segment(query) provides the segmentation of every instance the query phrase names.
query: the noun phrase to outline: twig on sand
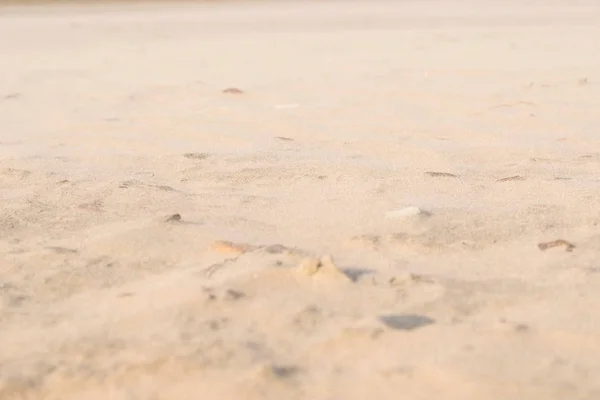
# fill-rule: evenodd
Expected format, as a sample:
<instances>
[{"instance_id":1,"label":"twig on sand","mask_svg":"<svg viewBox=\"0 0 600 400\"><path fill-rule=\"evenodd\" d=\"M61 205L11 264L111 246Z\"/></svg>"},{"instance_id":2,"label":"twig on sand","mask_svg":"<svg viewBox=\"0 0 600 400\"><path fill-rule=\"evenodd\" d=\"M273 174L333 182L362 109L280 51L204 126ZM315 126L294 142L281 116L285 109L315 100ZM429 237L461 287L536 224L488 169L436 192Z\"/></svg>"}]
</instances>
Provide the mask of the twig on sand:
<instances>
[{"instance_id":1,"label":"twig on sand","mask_svg":"<svg viewBox=\"0 0 600 400\"><path fill-rule=\"evenodd\" d=\"M518 181L522 181L526 179L519 175L514 175L516 176L512 176L503 178L497 180L497 182Z\"/></svg>"}]
</instances>

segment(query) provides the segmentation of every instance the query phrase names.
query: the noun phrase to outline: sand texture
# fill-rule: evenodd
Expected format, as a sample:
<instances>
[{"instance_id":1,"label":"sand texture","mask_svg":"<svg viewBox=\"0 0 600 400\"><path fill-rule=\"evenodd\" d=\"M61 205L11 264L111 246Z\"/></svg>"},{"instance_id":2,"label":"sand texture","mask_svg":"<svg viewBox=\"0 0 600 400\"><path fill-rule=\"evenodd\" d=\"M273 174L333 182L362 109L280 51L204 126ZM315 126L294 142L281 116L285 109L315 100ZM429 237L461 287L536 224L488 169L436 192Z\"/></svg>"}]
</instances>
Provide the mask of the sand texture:
<instances>
[{"instance_id":1,"label":"sand texture","mask_svg":"<svg viewBox=\"0 0 600 400\"><path fill-rule=\"evenodd\" d=\"M408 400L600 399L600 3L593 1L408 0L376 1L219 2L79 5L0 6L0 399L93 400L219 399Z\"/></svg>"}]
</instances>

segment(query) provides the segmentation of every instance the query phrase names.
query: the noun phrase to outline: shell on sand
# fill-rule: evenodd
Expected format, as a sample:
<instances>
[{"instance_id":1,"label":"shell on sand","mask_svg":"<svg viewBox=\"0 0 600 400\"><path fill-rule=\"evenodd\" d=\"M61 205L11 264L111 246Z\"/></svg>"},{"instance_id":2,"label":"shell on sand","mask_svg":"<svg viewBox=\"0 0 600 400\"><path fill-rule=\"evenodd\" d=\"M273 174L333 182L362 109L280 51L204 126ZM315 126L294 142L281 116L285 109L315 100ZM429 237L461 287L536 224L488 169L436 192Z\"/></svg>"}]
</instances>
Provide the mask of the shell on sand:
<instances>
[{"instance_id":1,"label":"shell on sand","mask_svg":"<svg viewBox=\"0 0 600 400\"><path fill-rule=\"evenodd\" d=\"M419 208L414 206L410 206L397 210L386 212L385 217L388 219L406 218L414 216L429 216L430 213Z\"/></svg>"}]
</instances>

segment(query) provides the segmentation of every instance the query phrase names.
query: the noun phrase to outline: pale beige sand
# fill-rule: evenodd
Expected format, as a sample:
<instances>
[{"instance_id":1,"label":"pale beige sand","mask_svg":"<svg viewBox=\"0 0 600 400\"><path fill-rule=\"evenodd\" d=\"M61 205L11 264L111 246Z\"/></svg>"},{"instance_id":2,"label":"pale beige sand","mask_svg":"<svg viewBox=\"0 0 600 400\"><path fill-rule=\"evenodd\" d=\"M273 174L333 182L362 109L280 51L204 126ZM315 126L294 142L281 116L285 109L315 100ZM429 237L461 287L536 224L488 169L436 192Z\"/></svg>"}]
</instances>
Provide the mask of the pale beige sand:
<instances>
[{"instance_id":1,"label":"pale beige sand","mask_svg":"<svg viewBox=\"0 0 600 400\"><path fill-rule=\"evenodd\" d=\"M128 5L0 8L0 399L600 399L600 5L592 1L480 2L458 1L380 2ZM564 245L541 250L537 244L559 239L573 243L572 252ZM222 93L233 86L245 93Z\"/></svg>"}]
</instances>

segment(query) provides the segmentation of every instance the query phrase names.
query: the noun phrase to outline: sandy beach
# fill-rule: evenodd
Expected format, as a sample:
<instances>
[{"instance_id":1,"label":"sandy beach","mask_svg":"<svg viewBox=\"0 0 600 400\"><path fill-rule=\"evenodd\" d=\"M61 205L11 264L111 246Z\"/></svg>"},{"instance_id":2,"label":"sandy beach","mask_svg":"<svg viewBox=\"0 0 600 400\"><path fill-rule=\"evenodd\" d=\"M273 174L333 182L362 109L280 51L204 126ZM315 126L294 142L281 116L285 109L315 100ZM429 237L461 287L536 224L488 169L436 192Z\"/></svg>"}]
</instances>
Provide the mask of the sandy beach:
<instances>
[{"instance_id":1,"label":"sandy beach","mask_svg":"<svg viewBox=\"0 0 600 400\"><path fill-rule=\"evenodd\" d=\"M362 400L600 399L600 4L593 1L379 0L375 1L215 2L0 5L0 399L64 400L261 399Z\"/></svg>"}]
</instances>

